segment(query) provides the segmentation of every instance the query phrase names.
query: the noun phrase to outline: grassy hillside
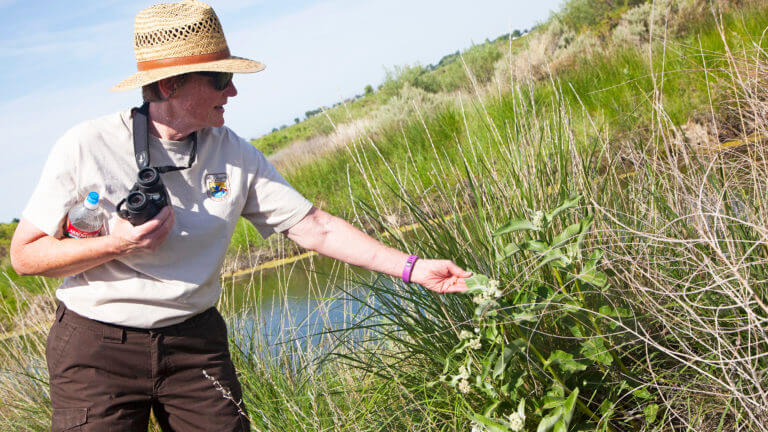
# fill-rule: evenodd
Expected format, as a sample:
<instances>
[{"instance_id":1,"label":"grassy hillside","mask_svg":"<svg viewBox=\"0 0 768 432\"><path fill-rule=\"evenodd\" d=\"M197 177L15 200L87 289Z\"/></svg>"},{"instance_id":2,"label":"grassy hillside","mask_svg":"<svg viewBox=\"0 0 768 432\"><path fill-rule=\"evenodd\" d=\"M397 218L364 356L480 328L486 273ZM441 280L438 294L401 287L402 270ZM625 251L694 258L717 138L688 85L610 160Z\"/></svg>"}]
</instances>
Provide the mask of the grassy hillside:
<instances>
[{"instance_id":1,"label":"grassy hillside","mask_svg":"<svg viewBox=\"0 0 768 432\"><path fill-rule=\"evenodd\" d=\"M450 159L466 141L466 128L485 127L481 121L488 113L475 110L470 102L479 98L501 119L508 115L509 100L515 98L510 88L523 87L544 108L555 92L560 92L571 107L585 107L589 121L614 139L645 130L654 113L648 108L654 101L652 95L655 85L664 101L667 112L680 127L710 112L710 102L718 113L720 101L733 98L719 86L708 86L709 81L728 78L717 74L695 73L705 67L715 71L723 66L724 46L709 7L700 1L665 1L656 3L654 26L650 25L651 3L636 1L583 0L567 2L559 13L521 37L513 38L508 35L445 57L437 65L396 67L374 93L326 110L304 121L254 141L254 145L265 151L294 186L316 203L332 213L347 216L351 214L351 197L365 196L370 188L363 178L348 173L348 167L358 165L363 157L367 165L380 166L381 159L391 161L402 157L402 149L410 148L412 158L434 155L433 145ZM723 2L735 13L730 20L747 19L738 31L740 36L761 34L764 12L751 12L756 2ZM230 248L231 253L265 245L249 224L241 223ZM648 43L651 37L659 42L668 37L665 49L655 50L649 55ZM573 121L587 129L594 129L583 117ZM359 149L370 156L355 156L352 149ZM394 208L389 211L395 219L399 210Z\"/></svg>"}]
</instances>

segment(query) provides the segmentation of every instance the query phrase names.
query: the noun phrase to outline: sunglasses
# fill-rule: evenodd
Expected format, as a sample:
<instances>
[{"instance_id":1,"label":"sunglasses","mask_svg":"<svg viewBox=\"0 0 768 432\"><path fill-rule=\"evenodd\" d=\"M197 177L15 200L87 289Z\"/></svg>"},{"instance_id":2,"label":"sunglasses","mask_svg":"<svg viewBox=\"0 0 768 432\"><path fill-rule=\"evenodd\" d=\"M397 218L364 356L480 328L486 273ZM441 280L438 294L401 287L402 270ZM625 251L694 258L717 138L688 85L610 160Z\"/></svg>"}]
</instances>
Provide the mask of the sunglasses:
<instances>
[{"instance_id":1,"label":"sunglasses","mask_svg":"<svg viewBox=\"0 0 768 432\"><path fill-rule=\"evenodd\" d=\"M212 78L213 86L216 90L221 91L225 90L229 85L233 77L233 73L227 72L209 72L195 72L197 74Z\"/></svg>"}]
</instances>

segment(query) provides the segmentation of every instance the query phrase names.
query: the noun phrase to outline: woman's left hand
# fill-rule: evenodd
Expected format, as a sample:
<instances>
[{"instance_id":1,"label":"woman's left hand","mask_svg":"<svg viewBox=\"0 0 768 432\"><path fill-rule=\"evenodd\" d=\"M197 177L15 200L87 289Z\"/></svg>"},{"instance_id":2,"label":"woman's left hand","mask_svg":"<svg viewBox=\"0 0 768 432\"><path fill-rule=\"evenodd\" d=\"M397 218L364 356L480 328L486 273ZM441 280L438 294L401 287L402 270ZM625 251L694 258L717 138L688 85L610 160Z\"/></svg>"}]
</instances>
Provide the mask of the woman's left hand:
<instances>
[{"instance_id":1,"label":"woman's left hand","mask_svg":"<svg viewBox=\"0 0 768 432\"><path fill-rule=\"evenodd\" d=\"M462 269L452 262L447 260L419 259L414 265L411 275L411 281L419 284L430 290L440 293L451 293L462 292L468 289L464 279L469 277L473 274Z\"/></svg>"}]
</instances>

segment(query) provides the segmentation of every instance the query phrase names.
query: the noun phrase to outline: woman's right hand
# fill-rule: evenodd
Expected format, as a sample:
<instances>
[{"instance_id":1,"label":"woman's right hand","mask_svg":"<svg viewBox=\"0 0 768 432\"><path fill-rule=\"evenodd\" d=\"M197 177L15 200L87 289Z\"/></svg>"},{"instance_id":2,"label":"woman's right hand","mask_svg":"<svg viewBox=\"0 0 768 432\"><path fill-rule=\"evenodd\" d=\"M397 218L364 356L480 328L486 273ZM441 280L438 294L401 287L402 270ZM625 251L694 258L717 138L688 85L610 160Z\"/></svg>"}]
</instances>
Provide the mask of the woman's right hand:
<instances>
[{"instance_id":1,"label":"woman's right hand","mask_svg":"<svg viewBox=\"0 0 768 432\"><path fill-rule=\"evenodd\" d=\"M116 248L119 254L123 255L141 252L154 252L165 240L169 234L174 224L175 216L171 206L165 206L154 218L138 226L134 226L128 221L119 217L114 225L110 235L116 242Z\"/></svg>"}]
</instances>

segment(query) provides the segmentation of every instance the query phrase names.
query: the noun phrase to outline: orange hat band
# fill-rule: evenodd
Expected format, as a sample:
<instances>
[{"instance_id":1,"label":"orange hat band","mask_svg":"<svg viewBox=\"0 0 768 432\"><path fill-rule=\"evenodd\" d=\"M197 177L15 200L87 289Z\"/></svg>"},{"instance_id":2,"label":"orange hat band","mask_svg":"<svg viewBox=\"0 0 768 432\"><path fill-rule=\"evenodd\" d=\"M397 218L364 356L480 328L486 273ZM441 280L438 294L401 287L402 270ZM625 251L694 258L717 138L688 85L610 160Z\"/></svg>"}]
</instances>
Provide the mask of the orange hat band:
<instances>
[{"instance_id":1,"label":"orange hat band","mask_svg":"<svg viewBox=\"0 0 768 432\"><path fill-rule=\"evenodd\" d=\"M168 67L203 63L208 62L222 60L230 58L230 52L228 48L217 52L197 55L151 60L139 62L137 64L137 68L140 72L145 71Z\"/></svg>"}]
</instances>

